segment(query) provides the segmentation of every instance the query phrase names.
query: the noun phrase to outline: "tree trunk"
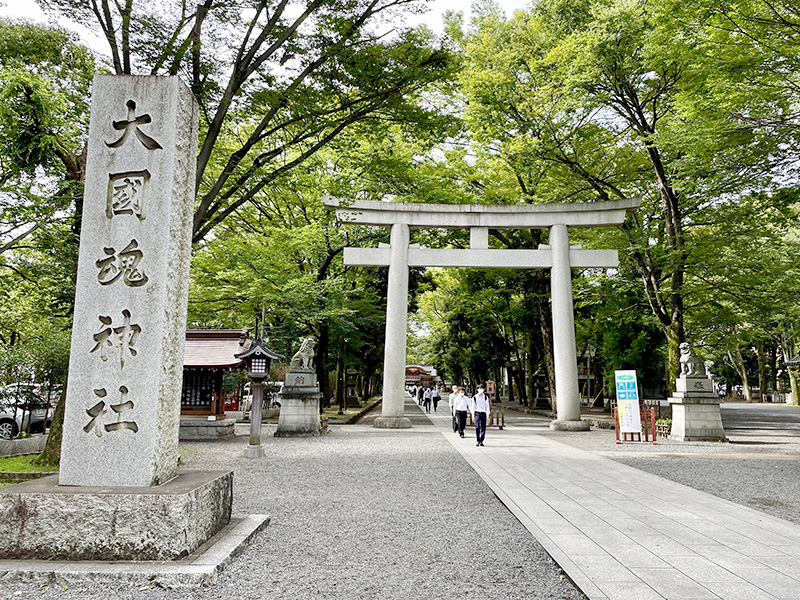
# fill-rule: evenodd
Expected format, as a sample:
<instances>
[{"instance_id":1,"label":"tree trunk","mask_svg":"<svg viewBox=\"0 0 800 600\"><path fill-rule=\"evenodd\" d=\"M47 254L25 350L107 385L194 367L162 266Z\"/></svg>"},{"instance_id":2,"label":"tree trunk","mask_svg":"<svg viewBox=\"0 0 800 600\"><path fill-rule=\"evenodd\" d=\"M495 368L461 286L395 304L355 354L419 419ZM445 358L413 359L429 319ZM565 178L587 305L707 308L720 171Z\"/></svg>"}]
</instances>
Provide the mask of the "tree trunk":
<instances>
[{"instance_id":1,"label":"tree trunk","mask_svg":"<svg viewBox=\"0 0 800 600\"><path fill-rule=\"evenodd\" d=\"M506 367L506 376L508 383L508 394L509 402L513 404L515 400L513 389L513 372L511 367Z\"/></svg>"},{"instance_id":2,"label":"tree trunk","mask_svg":"<svg viewBox=\"0 0 800 600\"><path fill-rule=\"evenodd\" d=\"M752 392L749 383L742 355L738 347L736 349L727 353L733 367L741 378L744 396L747 403L753 403Z\"/></svg>"},{"instance_id":3,"label":"tree trunk","mask_svg":"<svg viewBox=\"0 0 800 600\"><path fill-rule=\"evenodd\" d=\"M777 363L778 359L777 352L777 347L771 342L768 359L769 373L768 385L770 390L774 393L777 389Z\"/></svg>"},{"instance_id":4,"label":"tree trunk","mask_svg":"<svg viewBox=\"0 0 800 600\"><path fill-rule=\"evenodd\" d=\"M67 385L65 384L64 388L54 411L51 425L44 450L32 463L43 466L58 466L60 461L60 455L65 407Z\"/></svg>"},{"instance_id":5,"label":"tree trunk","mask_svg":"<svg viewBox=\"0 0 800 600\"><path fill-rule=\"evenodd\" d=\"M683 324L682 320L678 323L673 323L669 326L664 328L667 340L668 346L667 384L670 391L675 392L675 383L680 374L680 345L684 340Z\"/></svg>"},{"instance_id":6,"label":"tree trunk","mask_svg":"<svg viewBox=\"0 0 800 600\"><path fill-rule=\"evenodd\" d=\"M787 370L789 377L792 396L792 406L800 406L800 398L798 380L798 372L796 368L788 368Z\"/></svg>"},{"instance_id":7,"label":"tree trunk","mask_svg":"<svg viewBox=\"0 0 800 600\"><path fill-rule=\"evenodd\" d=\"M329 329L327 323L323 322L320 327L320 332L315 359L315 367L322 395L321 403L323 408L330 405L330 388L326 368L329 352Z\"/></svg>"},{"instance_id":8,"label":"tree trunk","mask_svg":"<svg viewBox=\"0 0 800 600\"><path fill-rule=\"evenodd\" d=\"M345 407L346 390L344 388L344 366L342 358L340 356L337 360L337 369L336 402L338 406L338 410L339 414L343 414Z\"/></svg>"},{"instance_id":9,"label":"tree trunk","mask_svg":"<svg viewBox=\"0 0 800 600\"><path fill-rule=\"evenodd\" d=\"M765 344L763 339L759 339L756 346L758 370L758 381L760 398L763 403L764 397L767 392L768 387L767 378L767 363L765 353Z\"/></svg>"},{"instance_id":10,"label":"tree trunk","mask_svg":"<svg viewBox=\"0 0 800 600\"><path fill-rule=\"evenodd\" d=\"M519 368L513 368L512 372L514 380L517 386L517 391L519 398L519 403L524 406L528 406L529 402L526 394L525 393L524 377Z\"/></svg>"}]
</instances>

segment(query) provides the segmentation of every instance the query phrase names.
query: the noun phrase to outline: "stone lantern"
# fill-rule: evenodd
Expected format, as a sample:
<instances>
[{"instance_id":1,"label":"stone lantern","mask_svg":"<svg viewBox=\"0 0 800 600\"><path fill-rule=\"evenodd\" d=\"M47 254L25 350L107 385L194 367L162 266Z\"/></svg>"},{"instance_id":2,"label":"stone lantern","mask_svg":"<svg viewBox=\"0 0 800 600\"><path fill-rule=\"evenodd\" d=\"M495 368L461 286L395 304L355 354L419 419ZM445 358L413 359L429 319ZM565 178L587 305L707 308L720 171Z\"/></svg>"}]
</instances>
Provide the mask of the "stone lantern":
<instances>
[{"instance_id":1,"label":"stone lantern","mask_svg":"<svg viewBox=\"0 0 800 600\"><path fill-rule=\"evenodd\" d=\"M249 458L260 458L264 456L264 451L261 445L262 412L263 396L263 383L269 376L271 360L283 360L284 356L271 351L261 339L257 339L247 351L234 356L245 361L248 373L248 377L251 381L252 400L251 411L251 429L249 446L245 450L244 457Z\"/></svg>"}]
</instances>

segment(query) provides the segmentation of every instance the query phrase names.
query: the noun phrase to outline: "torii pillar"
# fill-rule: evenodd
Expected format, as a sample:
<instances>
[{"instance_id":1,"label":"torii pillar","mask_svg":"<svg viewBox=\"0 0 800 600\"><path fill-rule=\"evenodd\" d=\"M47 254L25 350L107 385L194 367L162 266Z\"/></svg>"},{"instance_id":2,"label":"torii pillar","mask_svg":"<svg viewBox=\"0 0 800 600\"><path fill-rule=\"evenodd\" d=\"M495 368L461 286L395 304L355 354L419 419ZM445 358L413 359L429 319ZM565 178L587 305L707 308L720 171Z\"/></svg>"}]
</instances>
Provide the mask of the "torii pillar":
<instances>
[{"instance_id":1,"label":"torii pillar","mask_svg":"<svg viewBox=\"0 0 800 600\"><path fill-rule=\"evenodd\" d=\"M391 248L388 278L383 381L382 415L374 420L374 427L385 428L408 428L412 426L410 419L404 416L405 386L405 367L407 339L408 290L409 282L408 251L410 239L410 227L404 223L396 223L392 225L390 238Z\"/></svg>"},{"instance_id":2,"label":"torii pillar","mask_svg":"<svg viewBox=\"0 0 800 600\"><path fill-rule=\"evenodd\" d=\"M551 226L549 239L552 252L551 283L551 308L553 327L553 342L557 419L550 424L553 429L564 430L589 430L589 423L581 420L575 336L574 311L572 291L570 249L567 227L564 223Z\"/></svg>"},{"instance_id":3,"label":"torii pillar","mask_svg":"<svg viewBox=\"0 0 800 600\"><path fill-rule=\"evenodd\" d=\"M617 268L618 258L616 250L587 250L569 246L568 227L597 227L623 224L626 213L639 207L640 199L586 203L519 205L462 205L416 204L364 201L345 203L328 197L322 203L337 209L337 216L341 223L391 227L391 246L375 248L344 248L344 263L353 266L389 266L382 414L374 423L377 428L409 428L412 422L404 416L404 395L409 267L543 268L551 270L551 292L553 325L557 419L550 424L552 429L577 431L589 429L588 423L581 420L571 276L571 268ZM465 228L470 230L470 249L438 249L410 247L410 227L431 228ZM533 250L491 249L487 246L489 229L525 229L546 228L550 233L550 245Z\"/></svg>"}]
</instances>

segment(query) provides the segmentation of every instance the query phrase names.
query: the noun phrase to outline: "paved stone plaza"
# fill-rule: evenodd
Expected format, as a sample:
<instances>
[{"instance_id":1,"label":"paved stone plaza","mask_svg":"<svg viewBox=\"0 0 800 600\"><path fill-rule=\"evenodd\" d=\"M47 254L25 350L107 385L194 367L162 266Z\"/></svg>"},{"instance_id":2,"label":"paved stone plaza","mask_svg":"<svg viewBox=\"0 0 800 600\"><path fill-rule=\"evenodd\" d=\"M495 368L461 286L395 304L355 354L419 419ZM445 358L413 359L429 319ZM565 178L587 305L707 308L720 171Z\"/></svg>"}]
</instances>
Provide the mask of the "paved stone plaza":
<instances>
[{"instance_id":1,"label":"paved stone plaza","mask_svg":"<svg viewBox=\"0 0 800 600\"><path fill-rule=\"evenodd\" d=\"M478 449L469 435L463 440L447 429L449 420L442 410L430 420L412 403L405 404L414 426L411 430L373 429L369 417L356 426L334 426L330 435L308 439L275 439L265 434L266 459L250 461L240 457L247 442L246 427L239 425L235 442L186 443L182 462L192 469L232 468L235 473L235 513L269 513L273 520L206 590L165 589L149 584L72 583L43 589L36 583L0 586L0 598L144 598L331 598L582 598L524 526L502 505L462 456L502 486L495 491L540 538L589 598L700 598L793 599L800 598L799 527L742 505L758 506L758 498L771 498L764 510L800 523L796 494L800 465L796 432L731 431L732 444L676 443L614 445L612 430L573 434L549 431L548 419L506 411L506 430L489 429L485 448ZM721 487L723 494L739 494L737 505L622 465L619 461L642 466L699 487ZM564 519L596 521L586 532L603 534L588 541ZM605 479L614 482L590 498L578 479L588 476L598 485ZM526 471L540 478L529 490L542 498L517 496ZM755 519L757 541L743 541L743 524ZM643 551L635 537L644 531L653 545ZM717 523L722 525L724 540L699 539L712 536ZM672 504L672 514L657 513L660 500ZM528 502L534 509L529 516L519 511ZM626 559L637 563L626 571ZM492 470L495 462L507 471ZM673 506L685 503L686 512Z\"/></svg>"}]
</instances>

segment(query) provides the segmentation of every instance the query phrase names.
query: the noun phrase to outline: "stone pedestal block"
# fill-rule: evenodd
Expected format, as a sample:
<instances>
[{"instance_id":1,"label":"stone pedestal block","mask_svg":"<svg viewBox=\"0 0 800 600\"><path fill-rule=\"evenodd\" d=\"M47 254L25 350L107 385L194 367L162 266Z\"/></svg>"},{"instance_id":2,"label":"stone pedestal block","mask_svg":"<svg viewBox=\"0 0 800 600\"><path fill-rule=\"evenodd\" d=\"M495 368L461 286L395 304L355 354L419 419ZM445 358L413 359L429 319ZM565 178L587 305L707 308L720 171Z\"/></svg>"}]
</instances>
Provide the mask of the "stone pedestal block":
<instances>
[{"instance_id":1,"label":"stone pedestal block","mask_svg":"<svg viewBox=\"0 0 800 600\"><path fill-rule=\"evenodd\" d=\"M232 438L235 434L235 420L231 418L220 419L213 421L200 417L181 417L180 423L179 438L182 441L198 441L215 440Z\"/></svg>"},{"instance_id":2,"label":"stone pedestal block","mask_svg":"<svg viewBox=\"0 0 800 600\"><path fill-rule=\"evenodd\" d=\"M161 486L116 487L60 486L56 475L7 487L0 492L0 559L163 561L179 559L192 553L229 522L231 515L233 472L185 471Z\"/></svg>"},{"instance_id":3,"label":"stone pedestal block","mask_svg":"<svg viewBox=\"0 0 800 600\"><path fill-rule=\"evenodd\" d=\"M672 424L670 439L681 441L727 441L722 423L718 396L714 393L712 380L707 377L692 377L682 376L676 380L676 392L670 397L669 401L672 411Z\"/></svg>"},{"instance_id":4,"label":"stone pedestal block","mask_svg":"<svg viewBox=\"0 0 800 600\"><path fill-rule=\"evenodd\" d=\"M314 385L288 386L289 381L297 381L297 373L290 373L286 377L286 383L280 397L281 409L277 429L274 435L278 437L307 437L321 435L319 406L322 396L316 383L316 376L306 374L303 381L313 381Z\"/></svg>"},{"instance_id":5,"label":"stone pedestal block","mask_svg":"<svg viewBox=\"0 0 800 600\"><path fill-rule=\"evenodd\" d=\"M590 425L587 421L579 420L573 420L565 421L555 420L550 423L550 429L557 431L586 431L590 430Z\"/></svg>"},{"instance_id":6,"label":"stone pedestal block","mask_svg":"<svg viewBox=\"0 0 800 600\"><path fill-rule=\"evenodd\" d=\"M403 417L380 416L376 418L373 424L374 428L397 429L401 429L412 428L412 424L409 418Z\"/></svg>"},{"instance_id":7,"label":"stone pedestal block","mask_svg":"<svg viewBox=\"0 0 800 600\"><path fill-rule=\"evenodd\" d=\"M244 458L262 458L265 456L265 452L263 446L259 445L251 445L246 446L244 453Z\"/></svg>"}]
</instances>

